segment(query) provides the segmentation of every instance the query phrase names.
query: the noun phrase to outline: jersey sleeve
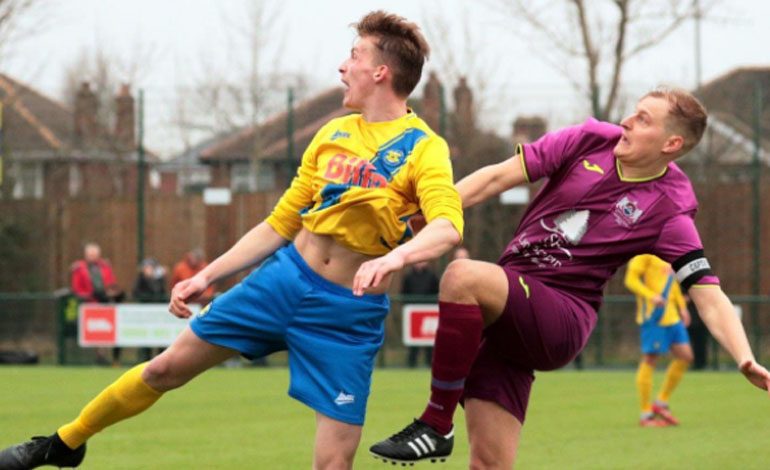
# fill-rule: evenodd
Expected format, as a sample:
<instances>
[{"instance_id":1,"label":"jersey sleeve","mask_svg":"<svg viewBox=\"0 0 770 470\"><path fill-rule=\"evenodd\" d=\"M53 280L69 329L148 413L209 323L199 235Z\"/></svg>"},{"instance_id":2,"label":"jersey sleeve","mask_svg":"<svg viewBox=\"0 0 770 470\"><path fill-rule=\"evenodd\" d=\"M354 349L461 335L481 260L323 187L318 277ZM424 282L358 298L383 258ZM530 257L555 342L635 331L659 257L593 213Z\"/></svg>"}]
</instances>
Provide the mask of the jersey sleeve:
<instances>
[{"instance_id":1,"label":"jersey sleeve","mask_svg":"<svg viewBox=\"0 0 770 470\"><path fill-rule=\"evenodd\" d=\"M428 223L439 217L449 220L462 238L464 225L462 206L459 194L454 186L453 175L448 146L444 139L435 136L425 140L423 146L415 150L422 153L415 159L416 163L414 169L414 185L420 208Z\"/></svg>"},{"instance_id":2,"label":"jersey sleeve","mask_svg":"<svg viewBox=\"0 0 770 470\"><path fill-rule=\"evenodd\" d=\"M520 156L525 176L529 182L534 182L544 177L550 176L563 166L570 163L592 149L617 140L621 133L621 128L615 125L598 121L592 118L580 125L568 127L552 132L547 133L535 142L517 146L517 152Z\"/></svg>"},{"instance_id":3,"label":"jersey sleeve","mask_svg":"<svg viewBox=\"0 0 770 470\"><path fill-rule=\"evenodd\" d=\"M670 219L664 226L654 249L655 254L672 265L679 283L684 293L694 286L719 285L719 279L713 274L709 263L705 256L702 244L692 216L685 214L678 214Z\"/></svg>"},{"instance_id":4,"label":"jersey sleeve","mask_svg":"<svg viewBox=\"0 0 770 470\"><path fill-rule=\"evenodd\" d=\"M301 228L302 224L300 212L312 203L313 194L312 179L317 170L317 153L318 147L325 137L329 125L327 124L318 131L305 151L296 174L290 185L265 221L280 235L287 240L292 240Z\"/></svg>"}]
</instances>

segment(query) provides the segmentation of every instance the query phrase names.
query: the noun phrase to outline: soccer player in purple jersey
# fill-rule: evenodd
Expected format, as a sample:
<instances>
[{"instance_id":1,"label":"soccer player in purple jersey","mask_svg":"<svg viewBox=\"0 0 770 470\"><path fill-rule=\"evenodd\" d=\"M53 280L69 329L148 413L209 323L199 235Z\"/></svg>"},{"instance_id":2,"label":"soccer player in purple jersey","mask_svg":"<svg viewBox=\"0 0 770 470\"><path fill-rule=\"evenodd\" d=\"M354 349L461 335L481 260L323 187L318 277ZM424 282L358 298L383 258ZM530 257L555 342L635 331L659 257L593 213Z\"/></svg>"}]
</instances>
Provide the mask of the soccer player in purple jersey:
<instances>
[{"instance_id":1,"label":"soccer player in purple jersey","mask_svg":"<svg viewBox=\"0 0 770 470\"><path fill-rule=\"evenodd\" d=\"M649 252L672 264L683 289L691 297L709 330L733 357L744 376L758 388L769 389L770 373L755 361L742 325L707 261L694 221L697 204L690 182L674 161L697 145L706 127L707 113L695 97L682 90L658 89L642 97L633 113L622 121L620 126L589 119L582 124L547 134L536 142L518 147L514 157L478 170L457 183L464 207L472 206L517 185L548 178L528 208L514 236L496 264L470 260L456 260L449 265L440 283L440 318L434 350L430 401L419 419L369 450L378 458L398 462L445 458L451 452L453 430L452 419L457 403L463 398L471 453L471 468L510 468L514 462L535 370L554 370L567 364L583 349L596 323L604 286L618 268L635 255Z\"/></svg>"}]
</instances>

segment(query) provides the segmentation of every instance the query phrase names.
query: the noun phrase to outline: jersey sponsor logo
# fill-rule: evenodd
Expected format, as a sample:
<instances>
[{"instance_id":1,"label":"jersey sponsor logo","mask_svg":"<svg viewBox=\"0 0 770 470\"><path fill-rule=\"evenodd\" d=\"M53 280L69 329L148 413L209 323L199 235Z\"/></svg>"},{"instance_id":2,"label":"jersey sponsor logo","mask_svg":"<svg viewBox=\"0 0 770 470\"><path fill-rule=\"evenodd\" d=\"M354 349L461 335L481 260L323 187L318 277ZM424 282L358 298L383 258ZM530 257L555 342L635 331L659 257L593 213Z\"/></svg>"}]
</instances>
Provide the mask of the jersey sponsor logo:
<instances>
[{"instance_id":1,"label":"jersey sponsor logo","mask_svg":"<svg viewBox=\"0 0 770 470\"><path fill-rule=\"evenodd\" d=\"M545 219L540 219L540 225L548 233L539 240L529 241L527 232L523 233L516 238L511 249L514 254L518 254L528 259L534 264L541 268L557 268L562 266L564 262L572 260L573 256L568 246L578 245L587 231L590 217L590 210L577 210L571 209L560 214L554 218L552 223L548 224Z\"/></svg>"},{"instance_id":2,"label":"jersey sponsor logo","mask_svg":"<svg viewBox=\"0 0 770 470\"><path fill-rule=\"evenodd\" d=\"M387 186L387 180L372 163L365 159L357 157L352 157L342 154L337 154L329 160L324 177L329 180L334 181L352 186L367 188L377 188Z\"/></svg>"},{"instance_id":3,"label":"jersey sponsor logo","mask_svg":"<svg viewBox=\"0 0 770 470\"><path fill-rule=\"evenodd\" d=\"M583 162L583 166L586 170L604 175L604 171L599 165L592 163L591 164L588 160L584 159Z\"/></svg>"},{"instance_id":4,"label":"jersey sponsor logo","mask_svg":"<svg viewBox=\"0 0 770 470\"><path fill-rule=\"evenodd\" d=\"M624 227L629 228L636 223L643 213L643 211L638 207L638 203L625 195L615 204L614 216L617 223Z\"/></svg>"},{"instance_id":5,"label":"jersey sponsor logo","mask_svg":"<svg viewBox=\"0 0 770 470\"><path fill-rule=\"evenodd\" d=\"M339 406L351 404L355 403L355 396L352 394L347 394L343 391L340 391L337 397L335 398L334 403Z\"/></svg>"},{"instance_id":6,"label":"jersey sponsor logo","mask_svg":"<svg viewBox=\"0 0 770 470\"><path fill-rule=\"evenodd\" d=\"M338 130L336 130L332 135L330 138L330 141L334 141L338 139L339 138L350 138L350 133L344 131Z\"/></svg>"}]
</instances>

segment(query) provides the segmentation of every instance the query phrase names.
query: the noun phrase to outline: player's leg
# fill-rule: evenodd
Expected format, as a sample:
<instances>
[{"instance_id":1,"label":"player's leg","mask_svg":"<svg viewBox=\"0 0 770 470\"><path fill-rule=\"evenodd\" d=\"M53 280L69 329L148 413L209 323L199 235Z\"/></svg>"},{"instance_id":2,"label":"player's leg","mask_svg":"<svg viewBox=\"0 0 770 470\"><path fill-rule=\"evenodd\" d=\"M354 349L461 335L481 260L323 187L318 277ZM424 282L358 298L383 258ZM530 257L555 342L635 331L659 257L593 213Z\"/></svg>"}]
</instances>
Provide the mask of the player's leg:
<instances>
[{"instance_id":1,"label":"player's leg","mask_svg":"<svg viewBox=\"0 0 770 470\"><path fill-rule=\"evenodd\" d=\"M6 470L32 468L42 465L77 466L83 459L85 452L85 442L92 436L106 427L142 412L151 406L167 391L182 385L200 373L234 355L235 351L210 344L200 339L187 328L165 352L148 363L140 364L125 373L87 404L75 420L59 428L57 432L47 438L37 439L0 451L0 467Z\"/></svg>"},{"instance_id":2,"label":"player's leg","mask_svg":"<svg viewBox=\"0 0 770 470\"><path fill-rule=\"evenodd\" d=\"M464 405L470 449L470 469L509 469L513 467L518 446L522 425L520 421L507 410L495 402L472 398L466 400Z\"/></svg>"},{"instance_id":3,"label":"player's leg","mask_svg":"<svg viewBox=\"0 0 770 470\"><path fill-rule=\"evenodd\" d=\"M433 353L431 372L431 392L429 401L419 420L415 420L401 431L371 447L370 451L375 457L394 462L409 462L427 459L444 459L450 454L453 446L453 416L464 390L465 382L481 343L483 327L494 322L503 312L508 294L508 278L501 267L494 264L466 259L459 259L449 264L441 279L439 298L439 321Z\"/></svg>"},{"instance_id":4,"label":"player's leg","mask_svg":"<svg viewBox=\"0 0 770 470\"><path fill-rule=\"evenodd\" d=\"M360 442L362 427L342 422L316 412L316 431L313 462L313 470L325 470L348 469L352 468L356 450Z\"/></svg>"},{"instance_id":5,"label":"player's leg","mask_svg":"<svg viewBox=\"0 0 770 470\"><path fill-rule=\"evenodd\" d=\"M680 323L667 327L671 343L670 350L672 354L673 358L667 370L659 393L657 398L653 404L653 409L655 413L671 424L679 424L678 419L674 417L668 405L671 395L679 384L693 360L694 356L693 352L686 329L682 323Z\"/></svg>"},{"instance_id":6,"label":"player's leg","mask_svg":"<svg viewBox=\"0 0 770 470\"><path fill-rule=\"evenodd\" d=\"M659 427L662 423L656 420L652 408L653 377L657 361L658 355L653 353L643 354L639 364L636 376L636 384L639 398L640 410L640 426L647 427Z\"/></svg>"},{"instance_id":7,"label":"player's leg","mask_svg":"<svg viewBox=\"0 0 770 470\"><path fill-rule=\"evenodd\" d=\"M442 277L439 296L440 308L439 321L432 361L431 394L430 399L420 419L445 436L452 430L453 415L463 391L465 381L475 358L481 340L483 328L492 323L502 314L508 294L508 279L502 268L494 264L466 259L451 262Z\"/></svg>"}]
</instances>

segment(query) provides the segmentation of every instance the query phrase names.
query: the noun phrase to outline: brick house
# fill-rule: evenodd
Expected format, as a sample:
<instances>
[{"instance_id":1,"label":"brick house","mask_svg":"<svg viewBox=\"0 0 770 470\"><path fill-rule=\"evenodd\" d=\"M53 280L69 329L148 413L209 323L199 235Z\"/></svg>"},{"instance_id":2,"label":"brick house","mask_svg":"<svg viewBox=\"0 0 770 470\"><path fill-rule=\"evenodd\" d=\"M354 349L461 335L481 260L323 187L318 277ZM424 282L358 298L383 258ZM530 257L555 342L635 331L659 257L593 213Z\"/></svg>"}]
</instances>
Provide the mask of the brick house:
<instances>
[{"instance_id":1,"label":"brick house","mask_svg":"<svg viewBox=\"0 0 770 470\"><path fill-rule=\"evenodd\" d=\"M55 199L65 197L90 197L103 198L135 195L138 156L135 134L135 104L128 85L123 85L114 98L115 124L110 130L97 121L97 112L100 104L87 82L83 83L76 93L74 110L7 75L0 74L0 101L3 107L2 118L2 135L3 177L0 183L0 197L7 199ZM152 169L158 159L154 154L147 152L147 191L160 187L161 175Z\"/></svg>"}]
</instances>

